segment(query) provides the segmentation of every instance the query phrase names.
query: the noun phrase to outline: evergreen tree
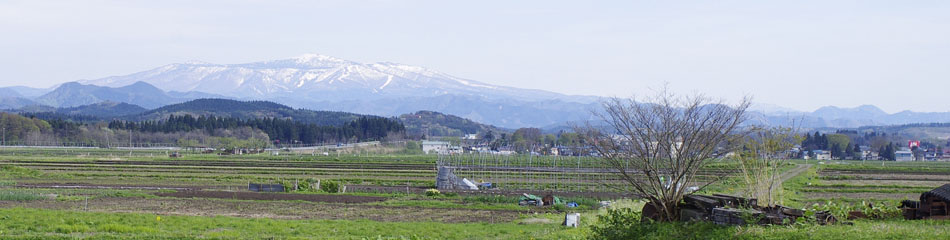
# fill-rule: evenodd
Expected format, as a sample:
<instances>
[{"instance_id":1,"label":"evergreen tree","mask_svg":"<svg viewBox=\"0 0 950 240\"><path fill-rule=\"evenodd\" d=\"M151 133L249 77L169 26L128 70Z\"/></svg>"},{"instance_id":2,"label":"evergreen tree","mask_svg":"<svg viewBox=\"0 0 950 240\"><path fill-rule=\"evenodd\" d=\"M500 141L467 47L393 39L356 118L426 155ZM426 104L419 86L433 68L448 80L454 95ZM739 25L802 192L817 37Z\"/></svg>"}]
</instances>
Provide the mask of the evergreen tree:
<instances>
[{"instance_id":1,"label":"evergreen tree","mask_svg":"<svg viewBox=\"0 0 950 240\"><path fill-rule=\"evenodd\" d=\"M885 146L881 146L878 151L878 155L882 160L885 159L886 159L886 150Z\"/></svg>"},{"instance_id":2,"label":"evergreen tree","mask_svg":"<svg viewBox=\"0 0 950 240\"><path fill-rule=\"evenodd\" d=\"M857 159L861 157L861 155L863 155L859 145L855 144L853 147L852 152L854 158Z\"/></svg>"},{"instance_id":3,"label":"evergreen tree","mask_svg":"<svg viewBox=\"0 0 950 240\"><path fill-rule=\"evenodd\" d=\"M842 154L842 150L839 144L833 144L831 148L831 154L832 159L840 159L843 157Z\"/></svg>"},{"instance_id":4,"label":"evergreen tree","mask_svg":"<svg viewBox=\"0 0 950 240\"><path fill-rule=\"evenodd\" d=\"M844 155L846 159L854 159L854 154L855 152L853 147L850 142L846 148L845 147L845 151Z\"/></svg>"},{"instance_id":5,"label":"evergreen tree","mask_svg":"<svg viewBox=\"0 0 950 240\"><path fill-rule=\"evenodd\" d=\"M821 144L820 149L824 150L828 150L830 149L829 142L828 138L826 134L822 134L820 138Z\"/></svg>"},{"instance_id":6,"label":"evergreen tree","mask_svg":"<svg viewBox=\"0 0 950 240\"><path fill-rule=\"evenodd\" d=\"M893 161L897 160L896 159L896 153L893 142L886 146L886 156L885 154L886 159Z\"/></svg>"}]
</instances>

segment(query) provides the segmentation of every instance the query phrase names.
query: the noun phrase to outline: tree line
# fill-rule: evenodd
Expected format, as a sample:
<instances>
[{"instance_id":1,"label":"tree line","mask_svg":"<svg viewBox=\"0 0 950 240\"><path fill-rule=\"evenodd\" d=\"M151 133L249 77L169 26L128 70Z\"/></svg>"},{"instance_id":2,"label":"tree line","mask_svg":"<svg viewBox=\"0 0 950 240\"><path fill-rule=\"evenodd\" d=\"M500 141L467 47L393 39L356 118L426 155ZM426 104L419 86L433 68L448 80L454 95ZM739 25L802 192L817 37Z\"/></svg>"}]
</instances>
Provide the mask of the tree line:
<instances>
[{"instance_id":1,"label":"tree line","mask_svg":"<svg viewBox=\"0 0 950 240\"><path fill-rule=\"evenodd\" d=\"M276 143L299 143L310 144L334 142L354 142L372 140L381 140L393 134L402 134L405 130L404 124L395 119L362 116L341 126L330 126L298 122L291 119L268 118L246 119L227 117L180 115L182 116L170 116L164 120L130 121L114 120L108 123L108 128L120 130L131 130L141 132L160 133L188 132L198 130L210 132L221 129L234 129L248 127L261 130L269 136L270 140Z\"/></svg>"}]
</instances>

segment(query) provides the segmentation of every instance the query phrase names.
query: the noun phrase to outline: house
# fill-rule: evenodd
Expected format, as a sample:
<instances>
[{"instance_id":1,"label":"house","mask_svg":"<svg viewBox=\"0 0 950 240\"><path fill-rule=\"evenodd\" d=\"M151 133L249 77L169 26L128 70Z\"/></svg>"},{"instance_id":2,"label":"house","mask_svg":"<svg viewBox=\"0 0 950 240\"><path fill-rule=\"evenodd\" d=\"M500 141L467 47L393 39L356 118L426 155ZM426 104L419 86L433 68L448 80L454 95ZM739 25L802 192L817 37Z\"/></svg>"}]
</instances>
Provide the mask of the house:
<instances>
[{"instance_id":1,"label":"house","mask_svg":"<svg viewBox=\"0 0 950 240\"><path fill-rule=\"evenodd\" d=\"M830 151L820 150L813 150L812 152L814 153L815 159L820 160L831 160L831 153Z\"/></svg>"},{"instance_id":2,"label":"house","mask_svg":"<svg viewBox=\"0 0 950 240\"><path fill-rule=\"evenodd\" d=\"M859 146L859 152L855 152L854 155L857 160L876 160L877 155L871 150L870 146Z\"/></svg>"},{"instance_id":3,"label":"house","mask_svg":"<svg viewBox=\"0 0 950 240\"><path fill-rule=\"evenodd\" d=\"M429 154L445 154L449 153L450 142L438 141L423 141L422 145L422 149L424 153Z\"/></svg>"},{"instance_id":4,"label":"house","mask_svg":"<svg viewBox=\"0 0 950 240\"><path fill-rule=\"evenodd\" d=\"M508 146L503 146L498 148L497 147L497 151L493 151L492 154L499 155L512 155L517 153L510 147Z\"/></svg>"},{"instance_id":5,"label":"house","mask_svg":"<svg viewBox=\"0 0 950 240\"><path fill-rule=\"evenodd\" d=\"M449 146L446 150L446 152L444 153L451 154L460 154L464 153L464 149L462 147L458 146Z\"/></svg>"},{"instance_id":6,"label":"house","mask_svg":"<svg viewBox=\"0 0 950 240\"><path fill-rule=\"evenodd\" d=\"M478 139L478 134L467 134L462 138L465 140L478 140L479 138Z\"/></svg>"},{"instance_id":7,"label":"house","mask_svg":"<svg viewBox=\"0 0 950 240\"><path fill-rule=\"evenodd\" d=\"M906 150L902 150L900 151L896 151L895 154L895 160L898 161L914 161L915 159L914 154L912 151Z\"/></svg>"},{"instance_id":8,"label":"house","mask_svg":"<svg viewBox=\"0 0 950 240\"><path fill-rule=\"evenodd\" d=\"M568 147L566 147L560 146L562 147L558 147L558 153L563 156L575 156L575 154L572 148Z\"/></svg>"}]
</instances>

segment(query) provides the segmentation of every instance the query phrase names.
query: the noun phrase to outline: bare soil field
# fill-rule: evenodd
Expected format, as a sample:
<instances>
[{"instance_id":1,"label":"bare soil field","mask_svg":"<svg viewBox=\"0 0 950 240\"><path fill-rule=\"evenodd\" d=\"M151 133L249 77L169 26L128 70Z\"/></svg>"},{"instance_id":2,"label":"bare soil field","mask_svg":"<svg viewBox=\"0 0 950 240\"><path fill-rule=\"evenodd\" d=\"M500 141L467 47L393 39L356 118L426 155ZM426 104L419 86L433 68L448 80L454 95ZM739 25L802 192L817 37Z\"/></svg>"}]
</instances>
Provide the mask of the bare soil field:
<instances>
[{"instance_id":1,"label":"bare soil field","mask_svg":"<svg viewBox=\"0 0 950 240\"><path fill-rule=\"evenodd\" d=\"M107 184L94 184L72 183L64 183L60 184L54 183L25 183L16 185L17 188L36 188L59 189L113 189L136 190L194 190L203 189L202 187L190 186L162 185L164 186L148 185L129 185Z\"/></svg>"},{"instance_id":2,"label":"bare soil field","mask_svg":"<svg viewBox=\"0 0 950 240\"><path fill-rule=\"evenodd\" d=\"M948 182L944 181L938 181L916 180L903 180L899 181L891 180L824 180L823 182L827 184L841 184L857 186L871 186L892 185L897 186L920 187L938 187Z\"/></svg>"},{"instance_id":3,"label":"bare soil field","mask_svg":"<svg viewBox=\"0 0 950 240\"><path fill-rule=\"evenodd\" d=\"M579 192L557 191L536 191L514 190L495 190L490 189L486 190L471 191L467 190L441 190L445 193L456 193L463 196L484 195L519 196L525 193L543 196L549 194L561 197L583 197L609 199L628 198L635 197L629 194L610 192ZM367 185L347 185L347 192L382 193L407 193L407 187L403 186L389 186ZM432 187L409 187L408 190L411 193L421 194Z\"/></svg>"},{"instance_id":4,"label":"bare soil field","mask_svg":"<svg viewBox=\"0 0 950 240\"><path fill-rule=\"evenodd\" d=\"M195 191L183 191L159 193L155 193L155 195L165 197L188 198L215 198L224 199L247 200L297 200L313 202L338 203L367 203L387 200L385 197L342 195L310 194L276 193L240 192L216 191Z\"/></svg>"},{"instance_id":5,"label":"bare soil field","mask_svg":"<svg viewBox=\"0 0 950 240\"><path fill-rule=\"evenodd\" d=\"M890 199L894 200L911 199L911 200L918 199L920 195L919 193L875 193L871 192L853 193L827 192L808 192L803 194L810 199L855 199Z\"/></svg>"},{"instance_id":6,"label":"bare soil field","mask_svg":"<svg viewBox=\"0 0 950 240\"><path fill-rule=\"evenodd\" d=\"M938 173L922 173L920 172L906 173L867 172L860 172L856 171L852 172L832 171L822 171L818 174L823 177L832 177L847 176L855 179L864 180L906 180L929 181L939 181L950 182L950 174Z\"/></svg>"},{"instance_id":7,"label":"bare soil field","mask_svg":"<svg viewBox=\"0 0 950 240\"><path fill-rule=\"evenodd\" d=\"M882 200L897 201L905 199L918 199L921 193L950 182L950 174L937 170L946 168L948 164L936 162L903 162L899 163L891 162L885 162L886 166L881 166L880 163L849 162L845 164L822 167L817 171L819 184L814 186L803 186L807 191L804 196L810 199L840 199L863 200Z\"/></svg>"}]
</instances>

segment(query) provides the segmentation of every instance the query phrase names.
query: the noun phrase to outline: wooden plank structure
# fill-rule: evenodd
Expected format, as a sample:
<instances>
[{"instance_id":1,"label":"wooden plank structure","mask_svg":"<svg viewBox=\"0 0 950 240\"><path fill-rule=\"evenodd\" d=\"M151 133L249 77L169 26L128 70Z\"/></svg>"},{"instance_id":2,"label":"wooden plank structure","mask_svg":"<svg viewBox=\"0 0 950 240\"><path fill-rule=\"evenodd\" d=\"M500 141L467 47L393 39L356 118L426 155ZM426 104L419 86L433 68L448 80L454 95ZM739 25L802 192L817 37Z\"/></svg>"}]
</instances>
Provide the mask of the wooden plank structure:
<instances>
[{"instance_id":1,"label":"wooden plank structure","mask_svg":"<svg viewBox=\"0 0 950 240\"><path fill-rule=\"evenodd\" d=\"M710 221L722 225L739 225L754 224L765 225L769 224L774 225L792 224L800 217L806 214L801 210L778 205L770 207L763 207L757 206L757 200L753 198L746 198L721 194L705 195L691 194L685 196L680 206L680 221ZM650 202L644 205L641 221L658 220L658 211L654 203ZM818 211L814 216L818 223L823 225L837 223L837 219L827 211Z\"/></svg>"},{"instance_id":2,"label":"wooden plank structure","mask_svg":"<svg viewBox=\"0 0 950 240\"><path fill-rule=\"evenodd\" d=\"M950 219L950 209L948 209L948 205L950 205L950 184L945 184L932 190L921 194L919 202L909 201L902 202L902 208L904 217L909 220L914 219Z\"/></svg>"}]
</instances>

